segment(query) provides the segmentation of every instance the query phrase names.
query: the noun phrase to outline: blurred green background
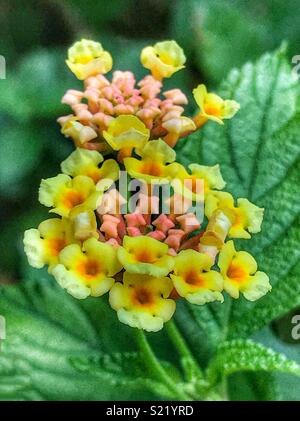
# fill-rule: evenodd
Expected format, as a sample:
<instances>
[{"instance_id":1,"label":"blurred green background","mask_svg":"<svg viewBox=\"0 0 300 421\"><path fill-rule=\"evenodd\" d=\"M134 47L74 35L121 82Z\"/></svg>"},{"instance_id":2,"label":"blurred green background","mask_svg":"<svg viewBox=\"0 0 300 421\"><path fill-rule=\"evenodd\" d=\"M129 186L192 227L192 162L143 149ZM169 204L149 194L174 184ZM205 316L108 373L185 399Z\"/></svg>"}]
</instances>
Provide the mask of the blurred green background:
<instances>
[{"instance_id":1,"label":"blurred green background","mask_svg":"<svg viewBox=\"0 0 300 421\"><path fill-rule=\"evenodd\" d=\"M145 73L139 61L141 47L158 40L174 38L184 48L187 58L186 70L177 74L167 83L169 87L180 87L188 96L195 85L203 81L212 89L216 88L230 69L260 56L263 52L273 50L285 39L288 43L289 58L300 53L300 0L289 0L288 5L281 0L144 0L25 0L0 0L0 54L6 58L6 80L0 80L0 283L11 283L26 277L40 279L47 276L46 270L37 271L29 267L23 252L22 240L24 229L37 226L47 215L47 209L38 203L38 189L41 178L57 175L60 163L73 149L72 143L61 135L56 119L61 115L69 113L69 109L59 102L67 88L80 88L81 85L67 69L64 63L67 49L74 41L83 37L97 39L112 53L114 60L114 69L133 70L138 78ZM273 324L273 330L280 339L286 343L292 341L285 328L295 311Z\"/></svg>"}]
</instances>

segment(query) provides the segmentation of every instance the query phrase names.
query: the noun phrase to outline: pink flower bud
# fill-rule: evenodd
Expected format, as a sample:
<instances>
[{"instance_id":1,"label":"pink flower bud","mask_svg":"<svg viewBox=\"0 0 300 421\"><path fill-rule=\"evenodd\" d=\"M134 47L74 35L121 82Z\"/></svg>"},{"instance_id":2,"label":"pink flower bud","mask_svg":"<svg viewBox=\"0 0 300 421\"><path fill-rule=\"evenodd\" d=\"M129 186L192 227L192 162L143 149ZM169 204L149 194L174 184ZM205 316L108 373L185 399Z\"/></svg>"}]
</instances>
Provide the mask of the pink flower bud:
<instances>
[{"instance_id":1,"label":"pink flower bud","mask_svg":"<svg viewBox=\"0 0 300 421\"><path fill-rule=\"evenodd\" d=\"M127 232L129 236L138 236L142 235L142 234L139 228L135 227L127 227Z\"/></svg>"},{"instance_id":2,"label":"pink flower bud","mask_svg":"<svg viewBox=\"0 0 300 421\"><path fill-rule=\"evenodd\" d=\"M101 94L102 96L110 101L113 99L114 90L113 89L111 86L107 86L105 87L101 90Z\"/></svg>"},{"instance_id":3,"label":"pink flower bud","mask_svg":"<svg viewBox=\"0 0 300 421\"><path fill-rule=\"evenodd\" d=\"M106 214L107 215L103 215L103 222L101 226L100 225L100 230L105 233L105 237L106 239L113 238L117 238L118 236L118 225L120 222L119 218L116 217L112 215Z\"/></svg>"},{"instance_id":4,"label":"pink flower bud","mask_svg":"<svg viewBox=\"0 0 300 421\"><path fill-rule=\"evenodd\" d=\"M124 216L128 227L136 227L145 226L146 224L146 222L142 214L138 213L132 213Z\"/></svg>"},{"instance_id":5,"label":"pink flower bud","mask_svg":"<svg viewBox=\"0 0 300 421\"><path fill-rule=\"evenodd\" d=\"M163 241L166 237L165 233L164 232L159 230L154 230L156 231L149 232L147 235L159 241Z\"/></svg>"},{"instance_id":6,"label":"pink flower bud","mask_svg":"<svg viewBox=\"0 0 300 421\"><path fill-rule=\"evenodd\" d=\"M175 225L172 221L167 215L163 214L162 213L159 217L154 220L152 224L160 231L161 231L166 234L169 230L175 226Z\"/></svg>"},{"instance_id":7,"label":"pink flower bud","mask_svg":"<svg viewBox=\"0 0 300 421\"><path fill-rule=\"evenodd\" d=\"M179 249L182 237L186 234L185 233L183 230L177 229L170 229L168 232L168 236L164 242L170 247L174 249L176 251Z\"/></svg>"},{"instance_id":8,"label":"pink flower bud","mask_svg":"<svg viewBox=\"0 0 300 421\"><path fill-rule=\"evenodd\" d=\"M114 109L115 114L119 115L124 114L133 114L134 112L134 108L130 105L123 104L119 104L115 106Z\"/></svg>"},{"instance_id":9,"label":"pink flower bud","mask_svg":"<svg viewBox=\"0 0 300 421\"><path fill-rule=\"evenodd\" d=\"M67 91L62 98L61 102L64 104L71 106L80 103L81 100L83 96L83 92L71 89Z\"/></svg>"},{"instance_id":10,"label":"pink flower bud","mask_svg":"<svg viewBox=\"0 0 300 421\"><path fill-rule=\"evenodd\" d=\"M176 217L176 219L179 223L181 227L185 232L186 233L188 233L200 228L200 225L198 220L196 217L193 213L190 213Z\"/></svg>"},{"instance_id":11,"label":"pink flower bud","mask_svg":"<svg viewBox=\"0 0 300 421\"><path fill-rule=\"evenodd\" d=\"M173 89L171 90L166 91L162 94L168 99L171 99L174 104L182 105L186 105L188 102L186 95L179 89Z\"/></svg>"},{"instance_id":12,"label":"pink flower bud","mask_svg":"<svg viewBox=\"0 0 300 421\"><path fill-rule=\"evenodd\" d=\"M100 111L106 114L113 115L114 113L114 108L112 103L108 100L104 98L99 98L98 102L99 104Z\"/></svg>"}]
</instances>

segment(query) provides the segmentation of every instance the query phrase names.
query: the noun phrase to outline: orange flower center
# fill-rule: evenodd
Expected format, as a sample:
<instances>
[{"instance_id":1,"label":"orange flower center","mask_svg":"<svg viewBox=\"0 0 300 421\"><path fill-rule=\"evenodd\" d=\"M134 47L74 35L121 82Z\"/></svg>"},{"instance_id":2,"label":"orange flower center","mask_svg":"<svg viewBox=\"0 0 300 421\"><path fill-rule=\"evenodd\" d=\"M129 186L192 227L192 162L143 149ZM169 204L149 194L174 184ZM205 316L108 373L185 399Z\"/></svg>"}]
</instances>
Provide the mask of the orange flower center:
<instances>
[{"instance_id":1,"label":"orange flower center","mask_svg":"<svg viewBox=\"0 0 300 421\"><path fill-rule=\"evenodd\" d=\"M91 178L92 178L92 179L96 184L101 178L100 174L100 170L99 168L97 172L97 169L93 169L95 170L91 170L86 173L86 175Z\"/></svg>"},{"instance_id":2,"label":"orange flower center","mask_svg":"<svg viewBox=\"0 0 300 421\"><path fill-rule=\"evenodd\" d=\"M204 109L206 114L211 115L218 117L221 115L221 109L218 107L212 104L209 103L204 105Z\"/></svg>"},{"instance_id":3,"label":"orange flower center","mask_svg":"<svg viewBox=\"0 0 300 421\"><path fill-rule=\"evenodd\" d=\"M233 224L232 227L237 227L235 228L242 227L244 224L244 219L239 209L237 208L234 209L235 213L235 219Z\"/></svg>"},{"instance_id":4,"label":"orange flower center","mask_svg":"<svg viewBox=\"0 0 300 421\"><path fill-rule=\"evenodd\" d=\"M101 269L100 265L98 261L94 259L89 259L85 261L80 263L77 268L79 273L83 276L87 278L93 278L100 274L101 273Z\"/></svg>"},{"instance_id":5,"label":"orange flower center","mask_svg":"<svg viewBox=\"0 0 300 421\"><path fill-rule=\"evenodd\" d=\"M229 267L227 271L227 276L232 280L239 283L245 281L249 274L248 273L242 266L235 264L237 263L232 262Z\"/></svg>"},{"instance_id":6,"label":"orange flower center","mask_svg":"<svg viewBox=\"0 0 300 421\"><path fill-rule=\"evenodd\" d=\"M76 206L84 202L84 198L82 194L74 190L69 190L65 195L63 201L64 204L66 208L71 209Z\"/></svg>"},{"instance_id":7,"label":"orange flower center","mask_svg":"<svg viewBox=\"0 0 300 421\"><path fill-rule=\"evenodd\" d=\"M66 241L62 238L52 238L54 239L49 239L47 240L49 252L50 255L54 257L58 256L59 252L66 246Z\"/></svg>"},{"instance_id":8,"label":"orange flower center","mask_svg":"<svg viewBox=\"0 0 300 421\"><path fill-rule=\"evenodd\" d=\"M147 162L145 162L141 168L141 173L146 174L148 174L154 176L158 176L162 175L162 170L161 165L155 162L149 161Z\"/></svg>"},{"instance_id":9,"label":"orange flower center","mask_svg":"<svg viewBox=\"0 0 300 421\"><path fill-rule=\"evenodd\" d=\"M133 298L134 302L138 305L143 306L148 306L153 304L154 303L153 294L151 294L151 292L145 288L139 288L134 291Z\"/></svg>"},{"instance_id":10,"label":"orange flower center","mask_svg":"<svg viewBox=\"0 0 300 421\"><path fill-rule=\"evenodd\" d=\"M150 251L146 249L141 249L143 250L139 250L135 255L136 260L143 263L154 263L157 259L155 255Z\"/></svg>"},{"instance_id":11,"label":"orange flower center","mask_svg":"<svg viewBox=\"0 0 300 421\"><path fill-rule=\"evenodd\" d=\"M185 274L185 282L190 285L200 287L200 286L204 286L205 281L204 280L197 271L193 270L191 270Z\"/></svg>"}]
</instances>

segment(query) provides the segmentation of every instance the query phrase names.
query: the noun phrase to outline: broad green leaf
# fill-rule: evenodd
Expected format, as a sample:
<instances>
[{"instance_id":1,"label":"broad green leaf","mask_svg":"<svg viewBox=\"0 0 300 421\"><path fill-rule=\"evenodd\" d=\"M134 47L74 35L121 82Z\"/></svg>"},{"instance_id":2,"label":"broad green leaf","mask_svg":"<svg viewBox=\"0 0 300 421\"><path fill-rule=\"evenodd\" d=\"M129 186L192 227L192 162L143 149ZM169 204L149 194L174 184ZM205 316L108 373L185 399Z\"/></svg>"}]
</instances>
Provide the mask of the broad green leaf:
<instances>
[{"instance_id":1,"label":"broad green leaf","mask_svg":"<svg viewBox=\"0 0 300 421\"><path fill-rule=\"evenodd\" d=\"M288 373L300 376L300 366L294 361L290 360L284 355L273 350L251 340L233 340L231 341L227 341L220 345L215 356L211 361L208 367L207 372L208 377L212 383L217 382L220 378L228 376L236 372L243 371L264 371Z\"/></svg>"},{"instance_id":2,"label":"broad green leaf","mask_svg":"<svg viewBox=\"0 0 300 421\"><path fill-rule=\"evenodd\" d=\"M299 129L300 125L299 110L299 85L292 74L290 66L287 61L284 47L274 53L264 55L254 64L248 63L239 70L233 70L217 92L222 96L236 99L242 106L237 115L221 127L210 122L205 126L200 135L194 134L178 145L179 156L182 162L195 161L210 165L220 163L224 178L227 182L226 191L232 192L235 197L246 197L265 209L265 216L261 233L253 236L251 240L238 242L238 249L244 249L252 252L258 261L260 269L269 274L273 290L267 296L254 303L247 302L242 298L232 303L232 314L228 329L229 337L246 337L300 303L300 292L298 279L300 251L298 246L300 238L300 152Z\"/></svg>"},{"instance_id":3,"label":"broad green leaf","mask_svg":"<svg viewBox=\"0 0 300 421\"><path fill-rule=\"evenodd\" d=\"M81 302L71 297L54 284L50 283L25 282L14 287L5 287L0 290L0 314L6 317L7 331L7 339L3 341L0 356L0 399L51 400L93 400L122 399L171 397L166 389L158 382L143 374L143 358L132 353L135 349L133 331L117 321L114 313L103 299L88 299ZM122 350L116 354L116 349Z\"/></svg>"},{"instance_id":4,"label":"broad green leaf","mask_svg":"<svg viewBox=\"0 0 300 421\"><path fill-rule=\"evenodd\" d=\"M182 334L192 350L196 359L202 367L205 367L217 348L221 340L225 339L227 330L227 325L230 308L230 300L227 296L224 303L214 303L201 306L193 305L183 301L177 303L177 308L175 316L176 323L180 329Z\"/></svg>"},{"instance_id":5,"label":"broad green leaf","mask_svg":"<svg viewBox=\"0 0 300 421\"><path fill-rule=\"evenodd\" d=\"M237 372L228 377L228 387L227 385L229 399L235 401L273 401L280 400L280 396L276 377L273 372ZM291 375L287 375L289 379L291 379Z\"/></svg>"},{"instance_id":6,"label":"broad green leaf","mask_svg":"<svg viewBox=\"0 0 300 421\"><path fill-rule=\"evenodd\" d=\"M73 358L70 360L75 369L80 373L92 374L103 378L103 376L111 375L113 384L117 388L132 388L135 390L150 390L153 394L167 398L174 398L174 395L170 392L166 386L151 378L152 377L152 373L147 372L147 367L144 367L141 363L143 356L135 352L129 353L129 352L106 354L100 357L89 358L83 357ZM174 374L174 369L172 366L171 370ZM178 376L175 381L179 381Z\"/></svg>"},{"instance_id":7,"label":"broad green leaf","mask_svg":"<svg viewBox=\"0 0 300 421\"><path fill-rule=\"evenodd\" d=\"M271 50L278 47L284 38L290 45L291 56L299 53L298 48L300 39L298 27L299 5L298 0L292 0L288 7L280 0L265 0L262 5L261 0L254 0L250 3L243 0L233 0L229 2L225 0L178 0L171 11L171 32L185 48L193 59L193 62L200 72L205 74L205 79L217 84L222 80L233 67L240 66L247 61L254 60L267 50Z\"/></svg>"},{"instance_id":8,"label":"broad green leaf","mask_svg":"<svg viewBox=\"0 0 300 421\"><path fill-rule=\"evenodd\" d=\"M272 349L277 352L286 354L287 358L296 361L300 366L300 344L289 344L285 343L275 335L274 330L270 327L266 327L261 331L254 335L254 340L261 343L265 346ZM298 401L299 399L300 377L296 376L292 376L288 374L284 373L273 372L272 374L274 378L276 388L278 392L278 400L293 400ZM291 330L294 326L290 319L290 324L286 329L291 335Z\"/></svg>"}]
</instances>

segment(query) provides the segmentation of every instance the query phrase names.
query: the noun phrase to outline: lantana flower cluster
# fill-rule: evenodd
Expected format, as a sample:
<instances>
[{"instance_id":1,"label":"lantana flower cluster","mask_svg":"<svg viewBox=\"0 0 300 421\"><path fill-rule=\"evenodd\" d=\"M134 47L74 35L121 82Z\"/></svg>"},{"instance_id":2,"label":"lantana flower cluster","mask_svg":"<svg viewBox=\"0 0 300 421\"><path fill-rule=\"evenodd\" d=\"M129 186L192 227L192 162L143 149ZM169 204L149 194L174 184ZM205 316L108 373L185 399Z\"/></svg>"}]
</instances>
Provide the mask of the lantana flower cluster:
<instances>
[{"instance_id":1,"label":"lantana flower cluster","mask_svg":"<svg viewBox=\"0 0 300 421\"><path fill-rule=\"evenodd\" d=\"M187 97L180 89L164 90L162 81L185 67L185 54L176 41L164 41L144 48L141 53L141 64L151 72L137 83L131 71L113 71L111 80L103 75L111 71L113 61L109 52L105 51L100 43L83 39L69 49L66 63L77 78L83 81L83 91L68 89L61 101L71 108L71 113L58 118L62 133L74 142L75 150L61 164L61 174L41 181L38 200L57 216L41 222L37 229L30 229L25 232L24 244L29 264L39 269L45 265L61 287L76 298L99 297L108 293L110 306L115 310L120 321L128 325L149 331L158 331L174 314L177 300L184 299L197 306L215 301L224 302L224 292L236 299L242 294L247 300L255 301L271 290L268 275L258 270L256 261L248 252L236 250L233 239L249 239L261 230L264 210L244 198L234 199L230 193L222 191L226 184L222 177L219 165L209 166L193 163L186 168L176 161L175 145L180 139L201 128L208 120L223 125L225 119L232 118L239 109L239 103L208 92L202 83L192 91L198 110L193 118L184 115ZM138 191L133 194L127 189L130 181L138 181Z\"/></svg>"}]
</instances>

